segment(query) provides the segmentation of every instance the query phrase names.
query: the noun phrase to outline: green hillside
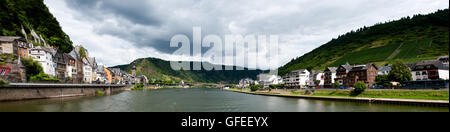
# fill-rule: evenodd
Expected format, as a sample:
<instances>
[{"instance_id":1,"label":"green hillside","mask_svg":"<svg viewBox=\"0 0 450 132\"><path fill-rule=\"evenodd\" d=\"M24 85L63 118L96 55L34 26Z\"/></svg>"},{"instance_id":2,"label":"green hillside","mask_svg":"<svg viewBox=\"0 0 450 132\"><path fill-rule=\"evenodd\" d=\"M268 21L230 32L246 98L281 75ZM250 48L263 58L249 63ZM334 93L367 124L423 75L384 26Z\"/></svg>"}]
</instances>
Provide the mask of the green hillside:
<instances>
[{"instance_id":1,"label":"green hillside","mask_svg":"<svg viewBox=\"0 0 450 132\"><path fill-rule=\"evenodd\" d=\"M49 11L47 7L42 0L0 0L0 36L25 36L21 33L22 25L28 34L31 29L35 30L37 34L41 34L43 38L49 45L59 47L59 51L60 50L67 53L73 49L72 43L68 35L63 32L58 22L54 17Z\"/></svg>"},{"instance_id":2,"label":"green hillside","mask_svg":"<svg viewBox=\"0 0 450 132\"><path fill-rule=\"evenodd\" d=\"M221 82L230 83L234 83L238 82L241 78L251 78L255 79L257 75L264 71L258 70L250 70L246 69L241 71L236 70L228 71L223 70L221 71L208 71L204 70L198 71L176 71L171 68L169 61L165 61L160 59L152 58L147 58L143 59L139 59L135 61L128 65L124 65L112 67L113 68L119 68L130 73L132 69L132 64L136 64L136 75L145 75L151 79L155 79L165 81L170 80L179 82L179 81L183 80L186 82L192 82L213 83L217 83ZM192 67L192 61L191 64Z\"/></svg>"},{"instance_id":3,"label":"green hillside","mask_svg":"<svg viewBox=\"0 0 450 132\"><path fill-rule=\"evenodd\" d=\"M445 9L426 15L416 15L413 17L406 17L399 20L384 23L380 23L370 27L364 27L341 36L302 56L293 60L279 69L281 75L297 69L311 69L322 70L329 66L338 66L348 62L352 64L361 64L373 62L379 65L383 65L398 60L406 62L416 62L424 60L435 59L440 56L449 54L449 10Z\"/></svg>"}]
</instances>

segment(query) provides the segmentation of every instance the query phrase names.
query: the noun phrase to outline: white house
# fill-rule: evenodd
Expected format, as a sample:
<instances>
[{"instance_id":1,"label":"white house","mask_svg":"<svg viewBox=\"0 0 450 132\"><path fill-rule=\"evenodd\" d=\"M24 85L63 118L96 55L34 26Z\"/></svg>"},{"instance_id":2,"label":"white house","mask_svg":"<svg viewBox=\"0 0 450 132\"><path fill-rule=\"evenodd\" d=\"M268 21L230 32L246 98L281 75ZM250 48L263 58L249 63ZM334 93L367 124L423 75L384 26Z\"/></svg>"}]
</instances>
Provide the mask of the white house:
<instances>
[{"instance_id":1,"label":"white house","mask_svg":"<svg viewBox=\"0 0 450 132\"><path fill-rule=\"evenodd\" d=\"M318 84L318 86L324 86L325 82L325 73L322 71L313 71L310 73L310 77L308 85L312 87L316 87L317 85L316 86L316 81L320 82Z\"/></svg>"},{"instance_id":2,"label":"white house","mask_svg":"<svg viewBox=\"0 0 450 132\"><path fill-rule=\"evenodd\" d=\"M55 74L56 63L53 62L53 55L52 51L53 49L40 46L38 46L31 49L31 53L30 56L33 57L33 60L36 61L40 63L44 71L44 73L49 75L50 76L55 77L56 72Z\"/></svg>"},{"instance_id":3,"label":"white house","mask_svg":"<svg viewBox=\"0 0 450 132\"><path fill-rule=\"evenodd\" d=\"M82 61L83 59L83 71L84 75L83 78L83 82L90 84L92 84L92 80L94 80L91 78L95 77L93 75L93 68L91 64L89 62L87 58L83 58Z\"/></svg>"},{"instance_id":4,"label":"white house","mask_svg":"<svg viewBox=\"0 0 450 132\"><path fill-rule=\"evenodd\" d=\"M281 84L283 81L281 77L276 75L264 74L260 74L257 76L257 80L259 84L264 84L265 86L274 85Z\"/></svg>"},{"instance_id":5,"label":"white house","mask_svg":"<svg viewBox=\"0 0 450 132\"><path fill-rule=\"evenodd\" d=\"M70 55L69 54L65 54L65 56L66 56L68 60L67 61L68 63L66 67L66 73L67 73L66 77L73 78L73 76L77 74L76 65L76 59Z\"/></svg>"},{"instance_id":6,"label":"white house","mask_svg":"<svg viewBox=\"0 0 450 132\"><path fill-rule=\"evenodd\" d=\"M104 71L105 67L103 65L99 65L95 70L96 72L95 81L98 81L98 83L103 83L101 84L107 83L107 74L105 70Z\"/></svg>"},{"instance_id":7,"label":"white house","mask_svg":"<svg viewBox=\"0 0 450 132\"><path fill-rule=\"evenodd\" d=\"M91 80L94 81L96 81L97 77L96 79L97 74L97 70L96 70L98 67L95 57L87 57L87 58L92 69L91 72L91 78L92 76Z\"/></svg>"},{"instance_id":8,"label":"white house","mask_svg":"<svg viewBox=\"0 0 450 132\"><path fill-rule=\"evenodd\" d=\"M249 78L244 78L246 79L241 79L239 82L239 83L238 87L243 88L248 88L250 85L251 84L255 83L255 81Z\"/></svg>"},{"instance_id":9,"label":"white house","mask_svg":"<svg viewBox=\"0 0 450 132\"><path fill-rule=\"evenodd\" d=\"M392 67L390 66L382 66L377 68L379 69L377 71L379 76L380 75L389 75L391 70L392 70Z\"/></svg>"},{"instance_id":10,"label":"white house","mask_svg":"<svg viewBox=\"0 0 450 132\"><path fill-rule=\"evenodd\" d=\"M431 60L427 61L424 61L417 63L412 67L412 71L413 79L414 81L421 80L437 80L441 79L445 80L449 80L449 65L447 64L445 64L437 60Z\"/></svg>"},{"instance_id":11,"label":"white house","mask_svg":"<svg viewBox=\"0 0 450 132\"><path fill-rule=\"evenodd\" d=\"M327 67L325 71L324 72L324 87L327 88L332 88L332 86L335 82L336 76L336 70L339 68L335 67Z\"/></svg>"},{"instance_id":12,"label":"white house","mask_svg":"<svg viewBox=\"0 0 450 132\"><path fill-rule=\"evenodd\" d=\"M284 78L284 81L286 85L286 87L297 88L307 88L308 83L310 78L310 72L308 70L304 69L300 70L297 70L287 74Z\"/></svg>"}]
</instances>

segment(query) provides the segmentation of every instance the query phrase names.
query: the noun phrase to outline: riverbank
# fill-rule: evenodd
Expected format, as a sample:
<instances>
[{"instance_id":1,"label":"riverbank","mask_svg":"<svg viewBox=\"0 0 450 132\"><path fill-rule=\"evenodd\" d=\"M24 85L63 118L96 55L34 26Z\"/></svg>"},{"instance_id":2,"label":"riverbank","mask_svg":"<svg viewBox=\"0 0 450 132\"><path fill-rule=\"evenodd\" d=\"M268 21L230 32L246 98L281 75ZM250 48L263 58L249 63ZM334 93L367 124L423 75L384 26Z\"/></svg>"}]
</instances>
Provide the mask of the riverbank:
<instances>
[{"instance_id":1,"label":"riverbank","mask_svg":"<svg viewBox=\"0 0 450 132\"><path fill-rule=\"evenodd\" d=\"M23 83L12 83L11 85L5 86L0 87L0 101L12 101L27 100L38 99L61 98L82 96L95 96L100 94L103 95L108 95L119 92L124 91L129 88L125 85L103 85L81 84L45 84Z\"/></svg>"},{"instance_id":2,"label":"riverbank","mask_svg":"<svg viewBox=\"0 0 450 132\"><path fill-rule=\"evenodd\" d=\"M251 92L250 90L246 89L242 90L236 89L229 89L228 91L257 95L270 96L287 97L294 98L315 99L324 100L347 101L356 102L373 103L392 104L415 105L435 106L442 107L449 107L448 91L436 91L420 90L416 91L408 90L369 90L357 97L352 97L348 95L350 91L344 90L315 90L314 94L308 95L302 95L306 92L303 90L271 90L270 92L266 90L264 91ZM381 98L383 97L392 97L390 98ZM436 95L438 97L432 97Z\"/></svg>"}]
</instances>

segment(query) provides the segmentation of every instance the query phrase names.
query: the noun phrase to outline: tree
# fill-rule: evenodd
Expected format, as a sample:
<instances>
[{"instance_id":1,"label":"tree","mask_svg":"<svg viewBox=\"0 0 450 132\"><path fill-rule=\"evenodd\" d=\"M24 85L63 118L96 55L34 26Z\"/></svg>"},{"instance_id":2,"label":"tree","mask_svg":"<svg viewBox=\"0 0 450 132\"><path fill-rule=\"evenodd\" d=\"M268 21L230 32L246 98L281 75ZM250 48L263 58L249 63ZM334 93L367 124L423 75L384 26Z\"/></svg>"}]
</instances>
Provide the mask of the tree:
<instances>
[{"instance_id":1,"label":"tree","mask_svg":"<svg viewBox=\"0 0 450 132\"><path fill-rule=\"evenodd\" d=\"M86 49L85 48L81 46L79 50L79 54L81 58L86 58L87 56Z\"/></svg>"},{"instance_id":2,"label":"tree","mask_svg":"<svg viewBox=\"0 0 450 132\"><path fill-rule=\"evenodd\" d=\"M379 85L386 87L389 87L391 85L389 80L388 75L381 75L377 76L376 80L376 84Z\"/></svg>"},{"instance_id":3,"label":"tree","mask_svg":"<svg viewBox=\"0 0 450 132\"><path fill-rule=\"evenodd\" d=\"M23 60L22 58L22 63L25 67L27 80L31 80L29 79L33 76L39 75L37 74L43 73L43 69L39 62L35 61L34 62L32 58L24 58Z\"/></svg>"},{"instance_id":4,"label":"tree","mask_svg":"<svg viewBox=\"0 0 450 132\"><path fill-rule=\"evenodd\" d=\"M10 82L6 80L3 80L1 77L0 79L0 86L6 86L10 84Z\"/></svg>"},{"instance_id":5,"label":"tree","mask_svg":"<svg viewBox=\"0 0 450 132\"><path fill-rule=\"evenodd\" d=\"M261 87L261 85L250 84L252 85L250 85L250 89L253 93L254 92L260 89Z\"/></svg>"},{"instance_id":6,"label":"tree","mask_svg":"<svg viewBox=\"0 0 450 132\"><path fill-rule=\"evenodd\" d=\"M407 66L403 63L399 61L397 61L392 65L392 69L388 76L388 79L391 81L403 83L404 82L413 80L411 71L408 66Z\"/></svg>"},{"instance_id":7,"label":"tree","mask_svg":"<svg viewBox=\"0 0 450 132\"><path fill-rule=\"evenodd\" d=\"M339 82L335 82L333 85L333 89L334 87L337 91L341 85Z\"/></svg>"},{"instance_id":8,"label":"tree","mask_svg":"<svg viewBox=\"0 0 450 132\"><path fill-rule=\"evenodd\" d=\"M361 94L366 90L367 86L367 84L363 82L359 82L355 83L354 87L356 88L351 92L351 96L357 96Z\"/></svg>"}]
</instances>

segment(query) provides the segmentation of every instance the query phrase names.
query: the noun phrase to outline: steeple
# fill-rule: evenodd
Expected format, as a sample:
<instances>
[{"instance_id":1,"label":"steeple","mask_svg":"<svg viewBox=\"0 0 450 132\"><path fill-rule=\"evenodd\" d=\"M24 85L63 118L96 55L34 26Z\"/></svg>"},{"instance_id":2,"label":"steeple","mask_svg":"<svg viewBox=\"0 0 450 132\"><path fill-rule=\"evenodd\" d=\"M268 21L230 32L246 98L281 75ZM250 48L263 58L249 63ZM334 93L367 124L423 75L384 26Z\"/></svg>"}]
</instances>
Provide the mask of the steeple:
<instances>
[{"instance_id":1,"label":"steeple","mask_svg":"<svg viewBox=\"0 0 450 132\"><path fill-rule=\"evenodd\" d=\"M136 66L137 65L133 64L132 71L132 76L134 76L135 78L136 74Z\"/></svg>"}]
</instances>

